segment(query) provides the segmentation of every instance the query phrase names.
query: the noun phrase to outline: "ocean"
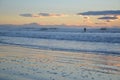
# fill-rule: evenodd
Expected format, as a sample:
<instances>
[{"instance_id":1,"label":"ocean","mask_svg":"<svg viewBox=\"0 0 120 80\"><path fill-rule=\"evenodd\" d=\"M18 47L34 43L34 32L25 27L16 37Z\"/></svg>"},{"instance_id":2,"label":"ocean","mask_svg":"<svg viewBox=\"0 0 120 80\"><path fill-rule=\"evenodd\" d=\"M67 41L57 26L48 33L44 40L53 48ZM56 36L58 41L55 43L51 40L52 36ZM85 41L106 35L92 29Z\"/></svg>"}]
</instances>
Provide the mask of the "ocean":
<instances>
[{"instance_id":1,"label":"ocean","mask_svg":"<svg viewBox=\"0 0 120 80\"><path fill-rule=\"evenodd\" d=\"M118 28L105 28L107 29L99 28L89 28L85 31L84 32L83 28L75 28L57 27L59 28L55 27L56 28L52 27L0 27L0 45L14 45L24 47L40 49L49 50L61 51L80 52L85 52L99 54L103 54L120 55L120 29Z\"/></svg>"}]
</instances>

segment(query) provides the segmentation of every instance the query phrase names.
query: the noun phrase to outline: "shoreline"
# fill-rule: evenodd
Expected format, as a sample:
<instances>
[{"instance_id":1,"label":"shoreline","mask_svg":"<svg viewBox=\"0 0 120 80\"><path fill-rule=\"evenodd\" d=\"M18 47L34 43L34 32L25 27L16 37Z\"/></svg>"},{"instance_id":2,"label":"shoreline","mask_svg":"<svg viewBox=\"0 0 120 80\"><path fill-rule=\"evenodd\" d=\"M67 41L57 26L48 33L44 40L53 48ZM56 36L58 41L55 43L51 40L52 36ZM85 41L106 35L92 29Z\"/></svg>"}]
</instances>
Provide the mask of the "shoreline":
<instances>
[{"instance_id":1,"label":"shoreline","mask_svg":"<svg viewBox=\"0 0 120 80\"><path fill-rule=\"evenodd\" d=\"M8 76L10 72L13 77L8 80L16 79L18 80L22 79L29 80L29 79L34 80L119 80L120 78L120 58L119 56L105 55L100 55L84 53L74 52L55 51L46 50L34 49L26 48L22 47L10 46L5 45L7 46L0 46L0 79L7 80L11 76Z\"/></svg>"}]
</instances>

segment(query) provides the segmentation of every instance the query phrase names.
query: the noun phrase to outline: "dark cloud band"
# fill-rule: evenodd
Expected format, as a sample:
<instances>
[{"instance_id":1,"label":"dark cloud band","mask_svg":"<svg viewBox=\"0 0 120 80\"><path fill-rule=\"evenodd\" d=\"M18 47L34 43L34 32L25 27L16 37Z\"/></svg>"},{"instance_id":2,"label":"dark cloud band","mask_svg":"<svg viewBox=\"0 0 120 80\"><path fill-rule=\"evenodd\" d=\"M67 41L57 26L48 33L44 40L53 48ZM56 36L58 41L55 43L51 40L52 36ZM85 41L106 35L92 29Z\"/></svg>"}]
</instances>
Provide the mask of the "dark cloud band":
<instances>
[{"instance_id":1,"label":"dark cloud band","mask_svg":"<svg viewBox=\"0 0 120 80\"><path fill-rule=\"evenodd\" d=\"M48 13L39 13L40 16L50 16L50 14Z\"/></svg>"},{"instance_id":2,"label":"dark cloud band","mask_svg":"<svg viewBox=\"0 0 120 80\"><path fill-rule=\"evenodd\" d=\"M39 16L48 16L53 17L57 17L66 16L64 14L60 14L50 13L39 13Z\"/></svg>"},{"instance_id":3,"label":"dark cloud band","mask_svg":"<svg viewBox=\"0 0 120 80\"><path fill-rule=\"evenodd\" d=\"M79 15L95 15L93 16L98 15L120 15L120 10L108 10L104 11L91 11L80 13L76 14Z\"/></svg>"},{"instance_id":4,"label":"dark cloud band","mask_svg":"<svg viewBox=\"0 0 120 80\"><path fill-rule=\"evenodd\" d=\"M109 20L111 19L112 20L119 19L116 17L101 17L97 19Z\"/></svg>"},{"instance_id":5,"label":"dark cloud band","mask_svg":"<svg viewBox=\"0 0 120 80\"><path fill-rule=\"evenodd\" d=\"M20 16L27 17L33 17L32 14L20 14Z\"/></svg>"},{"instance_id":6,"label":"dark cloud band","mask_svg":"<svg viewBox=\"0 0 120 80\"><path fill-rule=\"evenodd\" d=\"M67 16L65 14L61 14L49 13L41 13L34 15L36 14L32 14L28 13L29 14L20 14L20 16L25 17L60 17Z\"/></svg>"}]
</instances>

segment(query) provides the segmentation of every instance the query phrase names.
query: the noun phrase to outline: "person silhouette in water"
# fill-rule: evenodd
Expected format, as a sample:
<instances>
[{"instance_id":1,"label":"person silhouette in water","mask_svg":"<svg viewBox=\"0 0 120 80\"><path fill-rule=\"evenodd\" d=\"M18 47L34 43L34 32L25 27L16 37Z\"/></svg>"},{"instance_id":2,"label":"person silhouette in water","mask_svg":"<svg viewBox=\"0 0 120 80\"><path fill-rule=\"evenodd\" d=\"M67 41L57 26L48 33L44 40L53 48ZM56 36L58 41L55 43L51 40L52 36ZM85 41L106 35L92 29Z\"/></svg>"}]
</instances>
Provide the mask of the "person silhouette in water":
<instances>
[{"instance_id":1,"label":"person silhouette in water","mask_svg":"<svg viewBox=\"0 0 120 80\"><path fill-rule=\"evenodd\" d=\"M86 28L84 28L84 32L86 32Z\"/></svg>"}]
</instances>

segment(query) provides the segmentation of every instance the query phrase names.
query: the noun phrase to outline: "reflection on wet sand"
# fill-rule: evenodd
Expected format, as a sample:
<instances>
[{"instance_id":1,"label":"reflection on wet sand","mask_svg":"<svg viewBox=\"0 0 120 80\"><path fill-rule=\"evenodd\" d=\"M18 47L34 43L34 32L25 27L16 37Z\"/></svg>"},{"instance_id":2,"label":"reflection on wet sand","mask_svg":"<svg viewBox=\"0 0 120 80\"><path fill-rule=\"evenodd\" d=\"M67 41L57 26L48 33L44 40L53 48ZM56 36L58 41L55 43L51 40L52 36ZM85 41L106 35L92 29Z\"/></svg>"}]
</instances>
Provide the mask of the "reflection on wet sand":
<instances>
[{"instance_id":1,"label":"reflection on wet sand","mask_svg":"<svg viewBox=\"0 0 120 80\"><path fill-rule=\"evenodd\" d=\"M14 80L12 79L23 80L119 80L120 78L120 56L114 55L98 55L90 53L76 53L70 52L54 51L46 50L32 49L19 47L9 46L0 46L0 79L7 80Z\"/></svg>"}]
</instances>

